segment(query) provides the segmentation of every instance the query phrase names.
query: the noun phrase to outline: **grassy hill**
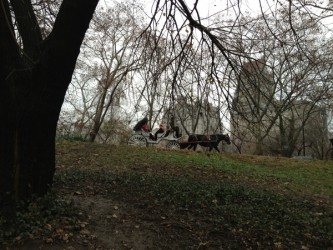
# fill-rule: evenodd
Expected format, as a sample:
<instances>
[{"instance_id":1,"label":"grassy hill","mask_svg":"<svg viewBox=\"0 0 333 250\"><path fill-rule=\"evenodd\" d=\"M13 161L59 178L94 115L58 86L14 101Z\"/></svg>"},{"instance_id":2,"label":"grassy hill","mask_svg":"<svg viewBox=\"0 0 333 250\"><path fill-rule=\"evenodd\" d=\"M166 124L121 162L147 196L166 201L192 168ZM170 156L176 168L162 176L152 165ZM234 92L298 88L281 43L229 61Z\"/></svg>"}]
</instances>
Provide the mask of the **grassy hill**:
<instances>
[{"instance_id":1,"label":"grassy hill","mask_svg":"<svg viewBox=\"0 0 333 250\"><path fill-rule=\"evenodd\" d=\"M22 227L21 231L12 229L11 233L2 236L3 244L10 249L24 249L51 246L55 249L229 249L333 249L333 162L231 154L226 154L185 151L170 151L153 148L142 148L62 141L57 144L57 169L53 191L47 199L47 207L52 213L42 213L45 209L45 199L36 201L34 207L21 215L21 221L26 221L27 227ZM8 243L11 238L14 244ZM31 222L38 220L38 224Z\"/></svg>"}]
</instances>

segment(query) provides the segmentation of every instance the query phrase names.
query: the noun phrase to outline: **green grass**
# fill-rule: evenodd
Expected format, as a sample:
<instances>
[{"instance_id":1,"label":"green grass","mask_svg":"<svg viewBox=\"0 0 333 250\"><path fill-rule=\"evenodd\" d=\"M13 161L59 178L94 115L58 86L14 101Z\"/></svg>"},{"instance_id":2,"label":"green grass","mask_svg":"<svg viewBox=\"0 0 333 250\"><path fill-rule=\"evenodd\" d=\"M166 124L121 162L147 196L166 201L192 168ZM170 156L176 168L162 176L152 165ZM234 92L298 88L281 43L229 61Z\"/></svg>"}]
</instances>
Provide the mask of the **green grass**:
<instances>
[{"instance_id":1,"label":"green grass","mask_svg":"<svg viewBox=\"0 0 333 250\"><path fill-rule=\"evenodd\" d=\"M297 234L296 238L306 231L313 235L323 231L333 245L332 207L333 193L333 163L324 161L291 159L279 157L269 157L233 154L204 153L183 151L170 151L153 148L133 148L125 146L108 146L87 144L83 145L77 144L72 147L87 147L91 156L96 157L97 166L90 165L90 162L81 161L78 167L98 172L102 169L107 172L118 168L117 174L108 175L104 173L100 178L107 178L109 181L99 181L110 183L114 182L133 193L142 199L146 196L155 197L158 204L172 204L177 207L201 211L200 207L210 207L214 213L222 213L222 218L232 209L235 220L232 224L236 227L246 227L247 223L257 227L261 224L263 230L267 230L270 226L280 228L281 224L287 222L291 225L296 225L296 228L290 228L287 234ZM300 226L305 228L298 235L294 230ZM320 207L323 202L329 207ZM111 186L109 190L113 190L117 187Z\"/></svg>"},{"instance_id":2,"label":"green grass","mask_svg":"<svg viewBox=\"0 0 333 250\"><path fill-rule=\"evenodd\" d=\"M276 157L268 157L234 154L205 153L182 151L173 151L159 150L155 148L133 148L125 146L116 146L102 145L87 143L73 143L63 142L58 145L59 157L59 166L64 159L64 165L69 166L80 167L92 169L109 169L115 166L123 171L129 169L136 171L144 171L148 168L155 169L158 174L161 169L166 171L170 168L177 168L174 174L181 172L189 176L196 175L200 170L205 171L207 177L228 178L235 176L241 180L250 179L253 184L271 186L275 188L278 187L312 195L321 195L333 200L333 162L322 161L318 160L304 160ZM65 158L68 154L69 158Z\"/></svg>"},{"instance_id":3,"label":"green grass","mask_svg":"<svg viewBox=\"0 0 333 250\"><path fill-rule=\"evenodd\" d=\"M124 159L113 157L111 164L117 164L117 162L130 166L133 165L141 165L166 166L176 166L183 169L190 168L204 168L205 170L212 169L216 171L225 172L225 174L238 175L246 176L250 178L255 178L259 181L269 182L273 180L288 186L292 189L295 188L299 190L305 189L308 192L333 197L333 163L322 161L308 161L295 159L272 157L266 157L234 155L195 153L172 152L164 151L159 151L151 148L138 150L128 150L127 148L119 147L118 150L126 152L125 155L116 154L116 156L125 157L126 163ZM111 159L106 159L106 164Z\"/></svg>"},{"instance_id":4,"label":"green grass","mask_svg":"<svg viewBox=\"0 0 333 250\"><path fill-rule=\"evenodd\" d=\"M54 190L60 197L78 190L86 195L94 189L94 196L112 197L112 201L121 201L140 211L144 207L145 211L151 210L155 213L166 214L178 221L184 221L196 236L206 231L207 242L214 242L218 245L228 244L232 249L247 248L278 249L328 249L333 247L333 162L313 161L275 157L264 157L247 155L211 153L186 151L168 151L162 149L104 145L90 143L60 141L57 145L57 169L55 179ZM231 240L226 242L213 237L215 231ZM52 217L42 222L52 221ZM60 211L64 207L59 205Z\"/></svg>"}]
</instances>

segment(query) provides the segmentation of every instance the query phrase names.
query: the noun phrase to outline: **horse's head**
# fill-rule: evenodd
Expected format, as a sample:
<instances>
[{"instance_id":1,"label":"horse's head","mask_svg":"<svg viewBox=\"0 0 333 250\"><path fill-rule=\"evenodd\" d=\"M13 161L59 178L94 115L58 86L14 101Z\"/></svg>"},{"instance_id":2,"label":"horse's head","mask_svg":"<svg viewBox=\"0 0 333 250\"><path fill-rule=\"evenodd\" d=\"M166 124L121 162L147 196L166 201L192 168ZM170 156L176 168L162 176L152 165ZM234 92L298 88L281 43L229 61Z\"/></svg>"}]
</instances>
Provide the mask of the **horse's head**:
<instances>
[{"instance_id":1,"label":"horse's head","mask_svg":"<svg viewBox=\"0 0 333 250\"><path fill-rule=\"evenodd\" d=\"M218 138L220 141L223 140L228 144L231 144L231 142L230 138L228 134L220 134L219 133Z\"/></svg>"}]
</instances>

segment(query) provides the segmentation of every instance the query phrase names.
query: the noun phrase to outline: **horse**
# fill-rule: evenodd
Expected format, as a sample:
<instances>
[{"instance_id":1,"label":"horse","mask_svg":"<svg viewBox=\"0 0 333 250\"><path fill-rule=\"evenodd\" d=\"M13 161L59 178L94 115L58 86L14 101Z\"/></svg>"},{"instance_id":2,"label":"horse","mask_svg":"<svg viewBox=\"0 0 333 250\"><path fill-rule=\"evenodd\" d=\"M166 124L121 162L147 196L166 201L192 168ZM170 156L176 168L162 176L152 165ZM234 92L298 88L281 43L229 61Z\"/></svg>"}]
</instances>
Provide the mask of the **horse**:
<instances>
[{"instance_id":1,"label":"horse","mask_svg":"<svg viewBox=\"0 0 333 250\"><path fill-rule=\"evenodd\" d=\"M188 139L188 142L182 143L181 148L185 148L189 149L193 148L193 152L194 151L196 150L198 144L201 146L205 147L209 147L209 151L211 151L214 147L219 153L220 151L218 148L220 141L225 140L227 144L231 144L231 142L230 138L228 134L214 134L210 135L196 134L191 134Z\"/></svg>"}]
</instances>

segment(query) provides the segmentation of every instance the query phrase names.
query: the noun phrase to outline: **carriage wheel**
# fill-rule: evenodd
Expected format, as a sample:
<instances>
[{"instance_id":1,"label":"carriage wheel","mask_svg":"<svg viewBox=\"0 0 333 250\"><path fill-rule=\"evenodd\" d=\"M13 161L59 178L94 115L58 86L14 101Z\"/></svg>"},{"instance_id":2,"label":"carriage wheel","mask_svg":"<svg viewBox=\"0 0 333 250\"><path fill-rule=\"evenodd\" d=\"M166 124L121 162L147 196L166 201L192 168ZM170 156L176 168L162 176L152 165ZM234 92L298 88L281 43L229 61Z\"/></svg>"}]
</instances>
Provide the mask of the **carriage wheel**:
<instances>
[{"instance_id":1,"label":"carriage wheel","mask_svg":"<svg viewBox=\"0 0 333 250\"><path fill-rule=\"evenodd\" d=\"M147 141L145 137L141 135L133 135L129 138L128 143L128 145L135 146L143 147L147 147Z\"/></svg>"},{"instance_id":2,"label":"carriage wheel","mask_svg":"<svg viewBox=\"0 0 333 250\"><path fill-rule=\"evenodd\" d=\"M177 150L180 149L180 144L176 141L170 141L166 144L166 148L169 149Z\"/></svg>"},{"instance_id":3,"label":"carriage wheel","mask_svg":"<svg viewBox=\"0 0 333 250\"><path fill-rule=\"evenodd\" d=\"M329 160L333 160L333 148L332 148L328 150L326 154L326 158L324 159Z\"/></svg>"}]
</instances>

